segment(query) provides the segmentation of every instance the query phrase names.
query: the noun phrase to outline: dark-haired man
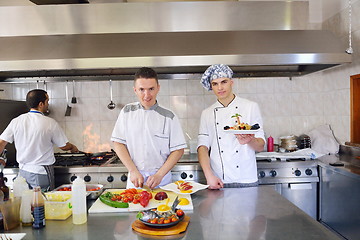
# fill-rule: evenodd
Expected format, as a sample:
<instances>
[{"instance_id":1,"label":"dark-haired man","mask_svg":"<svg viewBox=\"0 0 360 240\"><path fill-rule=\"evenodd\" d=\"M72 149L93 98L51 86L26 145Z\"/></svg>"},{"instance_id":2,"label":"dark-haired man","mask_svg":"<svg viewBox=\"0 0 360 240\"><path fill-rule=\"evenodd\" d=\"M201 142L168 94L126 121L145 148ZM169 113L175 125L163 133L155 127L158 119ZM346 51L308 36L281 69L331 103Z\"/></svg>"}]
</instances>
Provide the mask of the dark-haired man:
<instances>
[{"instance_id":1,"label":"dark-haired man","mask_svg":"<svg viewBox=\"0 0 360 240\"><path fill-rule=\"evenodd\" d=\"M160 88L156 72L153 69L144 67L138 70L135 75L134 86L134 91L138 98L139 102L127 104L121 111L113 131L111 139L114 143L114 148L117 154L129 172L129 178L127 182L127 188L137 187L135 188L143 187L143 183L152 189L156 187L166 185L172 181L171 174L171 170L183 154L186 143L179 120L173 112L160 106L157 102L156 98Z\"/></svg>"},{"instance_id":2,"label":"dark-haired man","mask_svg":"<svg viewBox=\"0 0 360 240\"><path fill-rule=\"evenodd\" d=\"M78 152L77 147L69 142L63 131L59 125L55 120L43 115L48 109L49 96L46 91L39 89L28 91L26 98L26 103L30 110L29 112L21 115L13 119L0 136L0 153L4 150L5 146L9 143L15 142L16 152L16 157L20 170L20 175L25 178L27 182L31 187L40 186L43 190L54 189L54 176L52 164L55 162L53 147L54 144L64 151ZM4 160L1 164L5 165Z\"/></svg>"}]
</instances>

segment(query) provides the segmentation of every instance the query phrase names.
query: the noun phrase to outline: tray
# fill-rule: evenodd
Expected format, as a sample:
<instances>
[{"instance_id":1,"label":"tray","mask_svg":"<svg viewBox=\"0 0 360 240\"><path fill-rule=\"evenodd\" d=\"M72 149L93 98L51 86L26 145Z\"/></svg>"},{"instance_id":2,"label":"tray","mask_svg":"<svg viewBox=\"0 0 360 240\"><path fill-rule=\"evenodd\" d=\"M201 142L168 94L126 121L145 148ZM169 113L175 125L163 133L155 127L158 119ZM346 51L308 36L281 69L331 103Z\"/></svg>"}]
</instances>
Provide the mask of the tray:
<instances>
[{"instance_id":1,"label":"tray","mask_svg":"<svg viewBox=\"0 0 360 240\"><path fill-rule=\"evenodd\" d=\"M254 130L234 130L228 129L230 130L222 130L227 133L238 134L254 134L258 132L259 130L260 129Z\"/></svg>"},{"instance_id":2,"label":"tray","mask_svg":"<svg viewBox=\"0 0 360 240\"><path fill-rule=\"evenodd\" d=\"M90 199L96 199L100 196L104 189L103 190L103 185L99 184L88 184L87 182L86 186L87 194L87 198ZM60 189L66 187L70 187L73 185L71 184L64 184L54 189L52 192L70 192L71 194L71 191L57 191ZM91 189L97 188L100 187L100 189L95 191L88 191Z\"/></svg>"},{"instance_id":3,"label":"tray","mask_svg":"<svg viewBox=\"0 0 360 240\"><path fill-rule=\"evenodd\" d=\"M135 231L141 233L151 235L157 235L162 236L179 234L185 232L190 221L190 217L189 216L185 216L183 220L176 225L168 228L154 228L147 226L144 224L139 220L138 219L133 222L132 227Z\"/></svg>"}]
</instances>

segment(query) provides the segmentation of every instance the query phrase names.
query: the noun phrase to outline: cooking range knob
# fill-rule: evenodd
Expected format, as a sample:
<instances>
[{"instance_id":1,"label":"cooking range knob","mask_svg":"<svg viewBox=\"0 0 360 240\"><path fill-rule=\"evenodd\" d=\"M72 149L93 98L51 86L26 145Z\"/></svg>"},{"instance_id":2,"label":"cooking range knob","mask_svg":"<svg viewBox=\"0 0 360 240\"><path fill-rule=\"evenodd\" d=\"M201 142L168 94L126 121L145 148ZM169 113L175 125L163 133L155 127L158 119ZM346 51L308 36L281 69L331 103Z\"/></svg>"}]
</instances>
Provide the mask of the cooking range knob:
<instances>
[{"instance_id":1,"label":"cooking range knob","mask_svg":"<svg viewBox=\"0 0 360 240\"><path fill-rule=\"evenodd\" d=\"M264 178L265 176L265 172L264 171L260 171L258 175L259 175L260 178Z\"/></svg>"},{"instance_id":2,"label":"cooking range knob","mask_svg":"<svg viewBox=\"0 0 360 240\"><path fill-rule=\"evenodd\" d=\"M123 174L120 179L122 179L120 180L124 182L127 181L128 178L127 177L125 174Z\"/></svg>"},{"instance_id":3,"label":"cooking range knob","mask_svg":"<svg viewBox=\"0 0 360 240\"><path fill-rule=\"evenodd\" d=\"M110 176L107 177L107 181L109 182L113 182L114 181L114 177L110 175Z\"/></svg>"},{"instance_id":4,"label":"cooking range knob","mask_svg":"<svg viewBox=\"0 0 360 240\"><path fill-rule=\"evenodd\" d=\"M187 174L184 172L182 172L180 176L182 179L186 179L187 178Z\"/></svg>"},{"instance_id":5,"label":"cooking range knob","mask_svg":"<svg viewBox=\"0 0 360 240\"><path fill-rule=\"evenodd\" d=\"M275 170L271 170L270 172L270 176L273 177L274 177L278 174L277 173Z\"/></svg>"},{"instance_id":6,"label":"cooking range knob","mask_svg":"<svg viewBox=\"0 0 360 240\"><path fill-rule=\"evenodd\" d=\"M301 171L297 169L296 171L295 169L295 174L296 176L300 176L301 175Z\"/></svg>"},{"instance_id":7,"label":"cooking range knob","mask_svg":"<svg viewBox=\"0 0 360 240\"><path fill-rule=\"evenodd\" d=\"M311 173L313 173L311 169L306 169L305 172L305 174L309 176L313 174Z\"/></svg>"},{"instance_id":8,"label":"cooking range knob","mask_svg":"<svg viewBox=\"0 0 360 240\"><path fill-rule=\"evenodd\" d=\"M90 182L91 181L91 177L88 175L87 174L84 178L85 183L86 182Z\"/></svg>"},{"instance_id":9,"label":"cooking range knob","mask_svg":"<svg viewBox=\"0 0 360 240\"><path fill-rule=\"evenodd\" d=\"M73 176L72 175L70 179L72 183L73 181L78 177L74 175Z\"/></svg>"}]
</instances>

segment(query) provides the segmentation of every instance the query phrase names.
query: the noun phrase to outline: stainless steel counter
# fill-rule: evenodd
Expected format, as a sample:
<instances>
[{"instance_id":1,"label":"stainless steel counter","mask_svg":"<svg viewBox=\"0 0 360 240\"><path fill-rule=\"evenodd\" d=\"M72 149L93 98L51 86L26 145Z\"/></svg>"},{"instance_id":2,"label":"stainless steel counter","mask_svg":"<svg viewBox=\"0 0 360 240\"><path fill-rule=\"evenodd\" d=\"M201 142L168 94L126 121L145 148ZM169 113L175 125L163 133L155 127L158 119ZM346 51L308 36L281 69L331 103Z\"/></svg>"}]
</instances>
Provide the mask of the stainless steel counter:
<instances>
[{"instance_id":1,"label":"stainless steel counter","mask_svg":"<svg viewBox=\"0 0 360 240\"><path fill-rule=\"evenodd\" d=\"M83 240L100 239L187 239L195 240L206 239L216 240L217 239L237 240L242 239L275 239L279 240L284 239L316 239L323 240L340 239L339 237L296 207L290 202L277 193L272 187L266 186L238 189L210 190L203 190L192 195L194 210L191 212L186 212L191 218L190 223L186 232L180 235L165 237L153 237L136 233L131 229L131 225L135 219L136 213L89 214L87 223L83 225L73 225L71 217L64 221L47 221L44 229L38 230L34 230L30 227L20 227L8 232L17 233L26 232L26 239L79 239Z\"/></svg>"}]
</instances>

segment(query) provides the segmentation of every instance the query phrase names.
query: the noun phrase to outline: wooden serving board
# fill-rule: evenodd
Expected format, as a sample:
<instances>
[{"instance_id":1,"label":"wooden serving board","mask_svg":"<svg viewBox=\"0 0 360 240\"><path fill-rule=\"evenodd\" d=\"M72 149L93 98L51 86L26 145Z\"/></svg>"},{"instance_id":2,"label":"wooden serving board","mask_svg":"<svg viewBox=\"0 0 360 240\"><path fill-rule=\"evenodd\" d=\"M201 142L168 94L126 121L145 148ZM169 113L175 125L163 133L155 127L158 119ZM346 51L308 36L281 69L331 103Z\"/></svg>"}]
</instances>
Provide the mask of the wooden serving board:
<instances>
[{"instance_id":1,"label":"wooden serving board","mask_svg":"<svg viewBox=\"0 0 360 240\"><path fill-rule=\"evenodd\" d=\"M185 198L189 200L189 204L187 205L178 205L177 208L184 210L193 210L193 206L190 194L183 194L179 195L173 192L160 189L156 189L152 191L152 193L153 197L146 208L143 207L139 204L135 204L131 203L129 204L129 208L115 208L107 205L101 202L102 201L98 198L90 208L88 212L91 213L104 213L127 212L135 212L148 209L157 207L162 204L166 204L166 199L161 201L158 201L154 199L154 197L156 193L161 191L166 192L168 196L170 199L168 205L171 206L177 196L179 196L179 198ZM103 194L107 192L108 191L115 193L120 193L126 189L106 189Z\"/></svg>"},{"instance_id":2,"label":"wooden serving board","mask_svg":"<svg viewBox=\"0 0 360 240\"><path fill-rule=\"evenodd\" d=\"M179 234L185 232L190 221L190 217L189 216L185 216L183 220L176 225L168 228L154 228L147 226L144 224L139 220L138 219L133 222L132 227L134 230L140 233L151 235L158 235L162 236L167 235L174 235Z\"/></svg>"}]
</instances>

